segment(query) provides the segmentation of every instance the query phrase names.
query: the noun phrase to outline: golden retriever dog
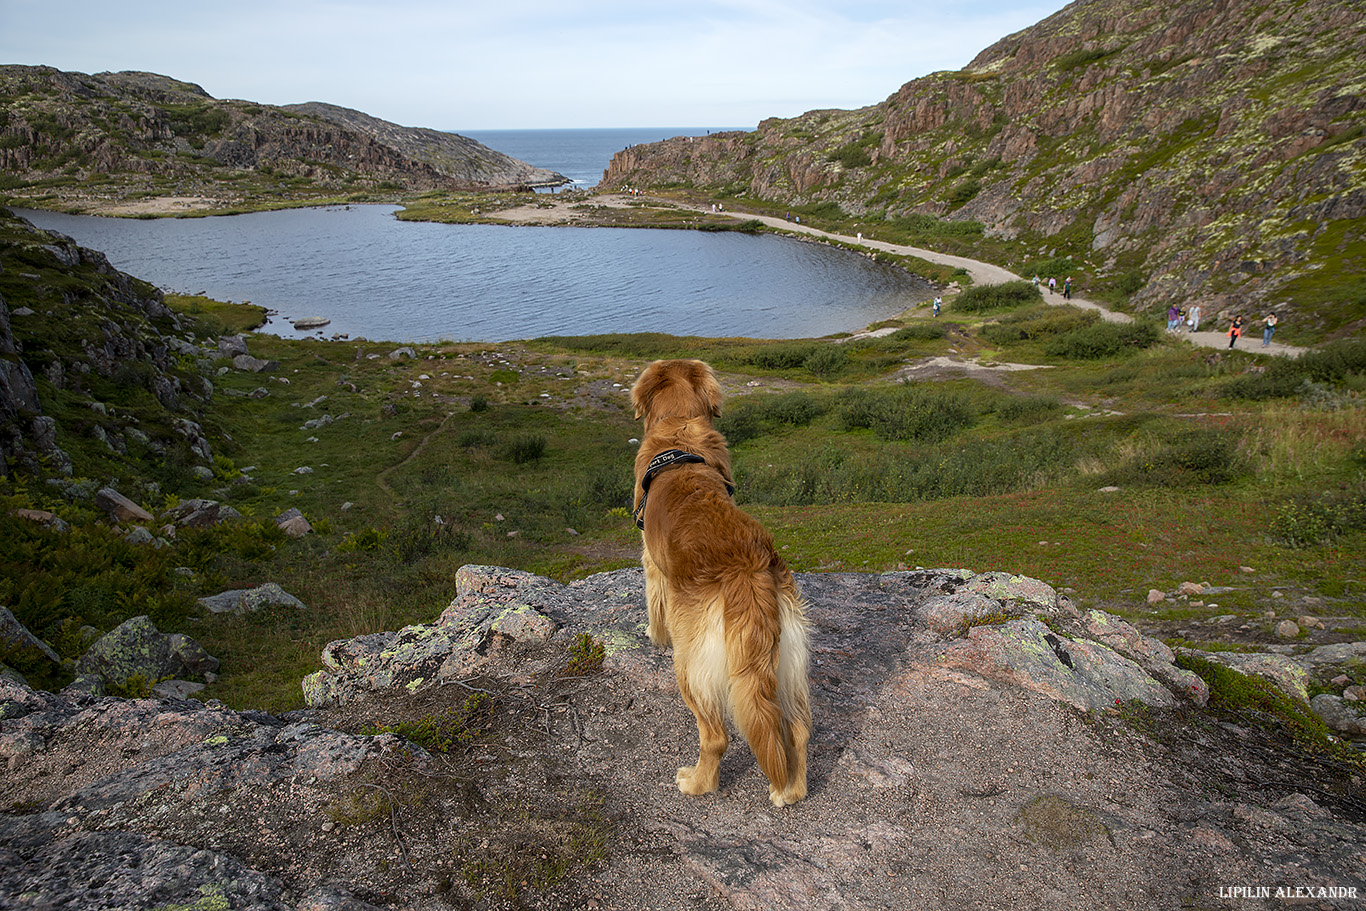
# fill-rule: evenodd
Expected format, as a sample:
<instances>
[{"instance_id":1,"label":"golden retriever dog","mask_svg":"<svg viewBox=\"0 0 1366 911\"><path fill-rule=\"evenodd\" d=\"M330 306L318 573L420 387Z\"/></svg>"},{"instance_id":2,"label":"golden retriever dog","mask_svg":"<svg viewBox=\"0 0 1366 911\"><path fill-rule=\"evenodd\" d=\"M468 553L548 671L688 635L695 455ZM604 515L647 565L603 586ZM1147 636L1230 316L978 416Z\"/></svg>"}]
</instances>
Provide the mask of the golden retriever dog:
<instances>
[{"instance_id":1,"label":"golden retriever dog","mask_svg":"<svg viewBox=\"0 0 1366 911\"><path fill-rule=\"evenodd\" d=\"M644 422L644 436L635 463L635 516L642 533L649 636L657 646L672 645L676 675L683 700L696 717L701 747L696 765L678 769L676 783L682 793L699 796L717 789L719 763L728 745L725 717L732 716L770 782L770 801L781 808L806 796L806 755L811 726L808 683L808 630L795 580L763 526L734 505L730 458L723 436L713 428L713 418L719 415L723 393L710 366L698 360L656 361L643 372L631 391L636 417Z\"/></svg>"}]
</instances>

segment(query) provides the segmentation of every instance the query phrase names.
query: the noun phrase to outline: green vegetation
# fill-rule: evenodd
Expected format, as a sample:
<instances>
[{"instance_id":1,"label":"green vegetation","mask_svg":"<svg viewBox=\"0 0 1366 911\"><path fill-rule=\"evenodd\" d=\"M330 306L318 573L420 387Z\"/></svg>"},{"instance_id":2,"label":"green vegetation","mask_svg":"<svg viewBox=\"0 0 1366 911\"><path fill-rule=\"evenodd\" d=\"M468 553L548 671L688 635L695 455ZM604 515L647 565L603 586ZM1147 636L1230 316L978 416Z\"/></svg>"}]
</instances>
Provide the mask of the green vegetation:
<instances>
[{"instance_id":1,"label":"green vegetation","mask_svg":"<svg viewBox=\"0 0 1366 911\"><path fill-rule=\"evenodd\" d=\"M1264 730L1273 730L1303 750L1355 765L1361 763L1361 758L1349 743L1343 743L1306 704L1290 697L1265 679L1242 674L1232 669L1196 656L1182 655L1177 658L1177 666L1195 672L1210 685L1209 708L1217 715L1233 722Z\"/></svg>"},{"instance_id":2,"label":"green vegetation","mask_svg":"<svg viewBox=\"0 0 1366 911\"><path fill-rule=\"evenodd\" d=\"M50 253L14 234L0 283L7 300L43 315L25 326L24 355L74 464L71 480L12 472L0 484L0 601L68 658L127 617L147 613L162 630L188 632L223 662L222 677L204 694L236 706L282 710L300 703L299 683L328 641L434 619L449 601L457 569L470 562L513 566L565 580L638 562L638 536L628 516L636 435L627 392L641 365L657 357L702 357L721 371L730 394L718 424L733 448L739 502L769 526L794 569L882 569L916 564L1016 571L1076 589L1078 601L1156 623L1133 593L1195 577L1226 584L1242 565L1272 567L1276 586L1334 600L1338 612L1361 617L1366 422L1360 420L1366 361L1361 343L1336 342L1293 362L1248 352L1200 353L1145 324L1102 324L1093 312L1045 304L1029 281L949 296L950 319L898 318L887 337L770 341L637 334L537 339L526 343L421 345L414 360L391 360L383 344L285 340L251 333L260 309L179 296L167 300L195 338L246 330L252 355L280 364L271 375L217 370L228 362L214 357L134 358L54 383L55 365L83 358L79 339L101 330L79 303L103 292L99 274L60 271ZM206 530L181 530L160 549L132 544L108 528L90 497L109 482L155 512L186 496L230 502L245 518ZM267 581L278 581L311 609L270 609L242 617L203 615L196 598ZM214 395L204 406L182 396L174 407L192 408L214 452L208 474L155 392L162 374L195 391L212 374ZM950 371L931 381L901 382L897 371L919 359L943 356L1042 368L993 373L985 383ZM397 732L420 743L459 743L462 719L437 714ZM1269 606L1261 584L1222 597L1219 611L1250 615ZM568 673L592 672L602 644L585 639L565 658ZM280 533L272 518L293 505L315 528L300 540ZM20 507L50 509L73 526L59 534L13 514ZM970 227L920 218L907 229L971 233ZM130 310L124 319L165 333L170 321ZM126 454L98 442L99 435L128 440ZM121 437L128 416L149 440ZM325 413L333 424L303 428Z\"/></svg>"},{"instance_id":3,"label":"green vegetation","mask_svg":"<svg viewBox=\"0 0 1366 911\"><path fill-rule=\"evenodd\" d=\"M478 739L491 731L495 700L486 691L469 692L462 706L391 725L380 725L367 733L393 733L413 742L430 752L445 753Z\"/></svg>"},{"instance_id":4,"label":"green vegetation","mask_svg":"<svg viewBox=\"0 0 1366 911\"><path fill-rule=\"evenodd\" d=\"M949 306L951 310L967 313L979 313L992 310L1018 307L1039 301L1042 295L1039 289L1029 281L1015 281L1001 284L969 288L952 301Z\"/></svg>"},{"instance_id":5,"label":"green vegetation","mask_svg":"<svg viewBox=\"0 0 1366 911\"><path fill-rule=\"evenodd\" d=\"M564 671L564 676L569 677L587 676L601 669L605 656L605 645L588 634L578 634L569 646L570 660Z\"/></svg>"}]
</instances>

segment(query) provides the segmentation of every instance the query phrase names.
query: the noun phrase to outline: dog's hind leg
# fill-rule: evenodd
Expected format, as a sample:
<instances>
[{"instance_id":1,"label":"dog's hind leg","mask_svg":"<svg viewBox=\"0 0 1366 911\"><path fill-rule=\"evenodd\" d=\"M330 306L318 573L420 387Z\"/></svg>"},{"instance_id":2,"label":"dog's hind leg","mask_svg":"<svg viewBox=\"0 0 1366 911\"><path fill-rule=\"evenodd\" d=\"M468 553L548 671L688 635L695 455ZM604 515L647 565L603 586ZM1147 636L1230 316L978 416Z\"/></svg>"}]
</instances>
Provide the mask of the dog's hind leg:
<instances>
[{"instance_id":1,"label":"dog's hind leg","mask_svg":"<svg viewBox=\"0 0 1366 911\"><path fill-rule=\"evenodd\" d=\"M725 728L723 698L717 679L724 682L725 668L724 644L719 641L709 641L705 638L700 642L676 642L674 659L676 672L682 698L695 717L699 736L699 756L695 766L678 768L675 782L682 793L696 795L709 793L718 787L720 761L728 746L728 736Z\"/></svg>"},{"instance_id":2,"label":"dog's hind leg","mask_svg":"<svg viewBox=\"0 0 1366 911\"><path fill-rule=\"evenodd\" d=\"M699 735L699 754L697 764L690 767L682 767L677 770L676 783L682 794L701 795L715 790L718 786L720 761L728 746L728 736L725 729L723 716L719 706L707 705L688 688L680 676L680 685L684 700L695 716Z\"/></svg>"},{"instance_id":3,"label":"dog's hind leg","mask_svg":"<svg viewBox=\"0 0 1366 911\"><path fill-rule=\"evenodd\" d=\"M651 556L647 546L642 550L642 563L644 571L648 619L647 633L653 644L662 647L670 645L671 639L666 620L667 604L667 583L664 575Z\"/></svg>"}]
</instances>

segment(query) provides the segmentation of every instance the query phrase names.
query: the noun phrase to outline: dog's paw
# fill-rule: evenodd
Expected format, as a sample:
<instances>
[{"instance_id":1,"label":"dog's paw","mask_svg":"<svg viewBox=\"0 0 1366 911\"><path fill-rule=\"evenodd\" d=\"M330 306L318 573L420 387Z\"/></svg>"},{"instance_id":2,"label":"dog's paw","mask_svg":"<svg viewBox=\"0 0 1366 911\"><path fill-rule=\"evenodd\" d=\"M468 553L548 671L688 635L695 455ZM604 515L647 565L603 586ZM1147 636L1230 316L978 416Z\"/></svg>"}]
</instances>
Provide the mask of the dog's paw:
<instances>
[{"instance_id":1,"label":"dog's paw","mask_svg":"<svg viewBox=\"0 0 1366 911\"><path fill-rule=\"evenodd\" d=\"M798 802L806 796L806 786L804 782L794 783L786 789L780 790L772 786L770 788L770 799L775 807L781 807Z\"/></svg>"},{"instance_id":2,"label":"dog's paw","mask_svg":"<svg viewBox=\"0 0 1366 911\"><path fill-rule=\"evenodd\" d=\"M714 775L709 781L706 776L699 774L696 767L683 767L678 769L676 776L676 783L681 793L697 796L716 790L718 782Z\"/></svg>"}]
</instances>

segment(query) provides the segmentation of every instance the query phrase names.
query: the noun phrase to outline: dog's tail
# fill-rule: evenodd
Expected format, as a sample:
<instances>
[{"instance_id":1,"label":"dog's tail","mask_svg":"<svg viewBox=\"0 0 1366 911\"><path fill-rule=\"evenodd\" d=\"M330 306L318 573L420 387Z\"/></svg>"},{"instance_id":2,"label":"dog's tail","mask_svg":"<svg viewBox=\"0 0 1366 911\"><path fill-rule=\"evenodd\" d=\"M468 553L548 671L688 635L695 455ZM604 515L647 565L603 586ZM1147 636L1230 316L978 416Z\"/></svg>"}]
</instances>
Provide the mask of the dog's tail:
<instances>
[{"instance_id":1,"label":"dog's tail","mask_svg":"<svg viewBox=\"0 0 1366 911\"><path fill-rule=\"evenodd\" d=\"M771 566L751 573L738 573L724 581L722 593L725 606L725 635L732 708L736 722L770 782L770 799L777 807L792 803L806 796L806 755L811 726L808 684L808 635L803 606L790 573L777 574Z\"/></svg>"}]
</instances>

